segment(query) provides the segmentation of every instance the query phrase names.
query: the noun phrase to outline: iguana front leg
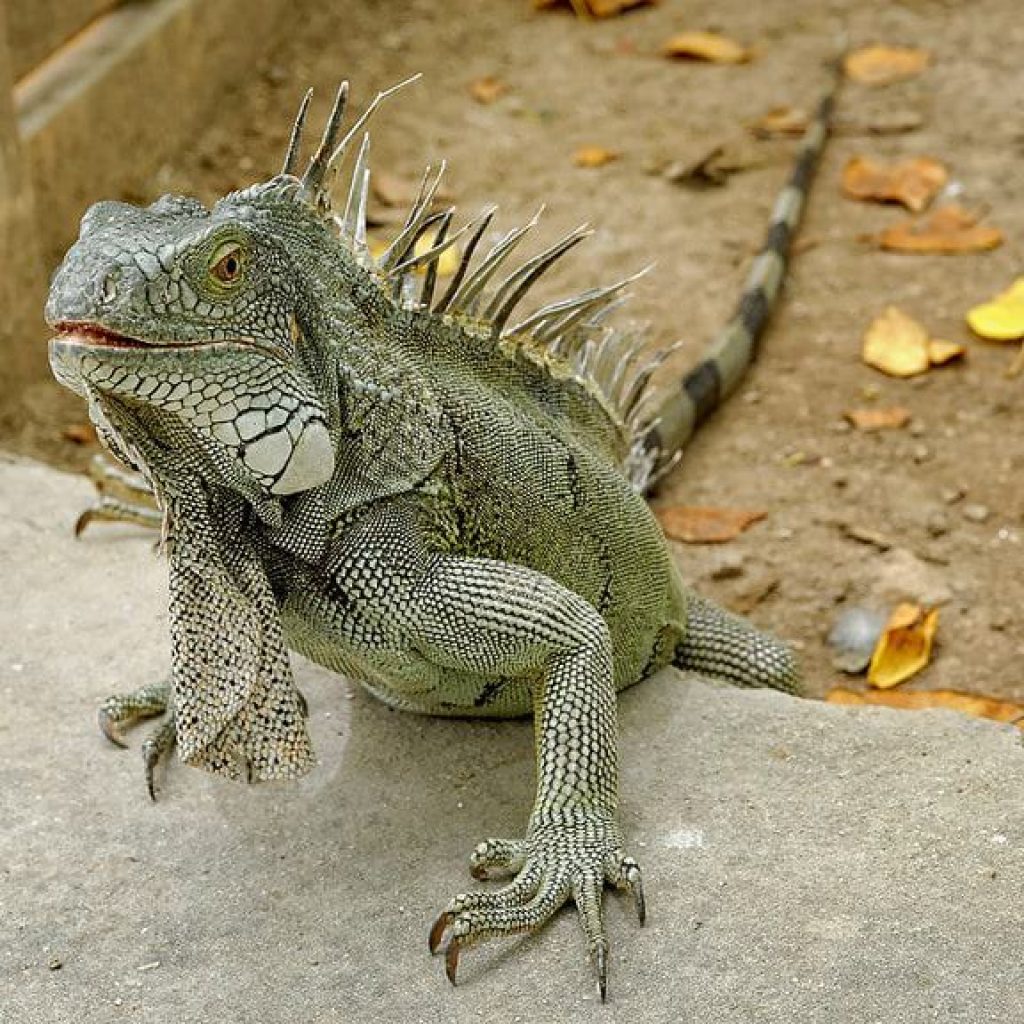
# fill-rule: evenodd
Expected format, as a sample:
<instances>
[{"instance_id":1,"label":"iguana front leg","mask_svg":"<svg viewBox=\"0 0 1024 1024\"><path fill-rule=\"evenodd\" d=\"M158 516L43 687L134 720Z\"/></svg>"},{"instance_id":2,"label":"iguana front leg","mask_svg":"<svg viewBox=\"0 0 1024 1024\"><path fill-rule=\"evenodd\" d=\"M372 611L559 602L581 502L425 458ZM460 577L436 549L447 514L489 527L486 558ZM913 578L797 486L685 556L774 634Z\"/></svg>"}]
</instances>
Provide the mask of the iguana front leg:
<instances>
[{"instance_id":1,"label":"iguana front leg","mask_svg":"<svg viewBox=\"0 0 1024 1024\"><path fill-rule=\"evenodd\" d=\"M460 949L482 938L536 930L571 898L576 902L603 997L606 989L608 945L601 917L605 882L632 889L643 917L639 867L624 854L617 816L618 769L616 707L610 634L604 619L586 600L540 573L521 566L487 559L429 552L418 544L407 520L386 515L350 539L336 581L365 614L384 616L441 676L439 700L443 700L443 668L476 674L482 679L530 679L533 693L537 773L536 799L523 839L487 842L477 849L475 869L504 868L517 872L512 884L499 891L461 894L450 902L431 931L430 948L435 952L445 938L447 977L454 983Z\"/></svg>"}]
</instances>

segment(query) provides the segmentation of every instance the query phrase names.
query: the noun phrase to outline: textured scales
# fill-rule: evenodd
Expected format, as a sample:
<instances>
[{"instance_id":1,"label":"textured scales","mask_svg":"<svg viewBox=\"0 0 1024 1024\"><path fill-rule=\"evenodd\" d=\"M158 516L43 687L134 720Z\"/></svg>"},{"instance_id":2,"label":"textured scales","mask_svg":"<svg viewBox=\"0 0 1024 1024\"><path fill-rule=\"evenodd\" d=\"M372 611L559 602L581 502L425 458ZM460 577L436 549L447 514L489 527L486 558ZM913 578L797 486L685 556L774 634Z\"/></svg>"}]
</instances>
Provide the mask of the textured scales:
<instances>
[{"instance_id":1,"label":"textured scales","mask_svg":"<svg viewBox=\"0 0 1024 1024\"><path fill-rule=\"evenodd\" d=\"M90 415L106 445L142 475L99 470L100 503L90 518L154 520L138 497L151 489L159 506L170 567L171 681L108 700L99 711L103 730L117 742L125 724L168 710L169 717L144 747L149 790L159 755L176 743L183 761L229 777L253 780L298 777L313 765L303 702L289 668L287 647L356 679L389 704L434 715L535 717L537 796L523 837L481 842L470 860L474 876L513 875L505 889L461 894L448 904L429 935L431 951L445 946L448 977L454 982L460 948L481 938L537 928L570 898L575 900L603 997L609 960L601 907L605 883L631 890L642 921L645 907L640 868L625 852L617 818L616 692L671 663L744 684L796 689L795 665L787 648L687 590L641 493L670 466L695 427L733 390L754 355L783 278L789 247L828 128L832 97L823 102L774 210L765 248L753 265L736 314L680 388L652 389L650 379L667 353L647 354L641 338L606 323L635 277L524 312L531 285L588 234L582 227L516 267L510 261L537 219L491 242L492 209L455 231L452 210L433 211L442 171L428 171L401 232L376 261L365 244L370 142L363 129L383 92L341 137L348 85L341 86L320 142L300 177L297 173L310 94L302 101L281 174L204 208L194 200L167 195L146 209L110 202L93 206L54 280L47 309L54 373L89 402ZM354 149L343 209L332 209L330 181ZM458 268L441 289L436 261L453 244L461 247Z\"/></svg>"}]
</instances>

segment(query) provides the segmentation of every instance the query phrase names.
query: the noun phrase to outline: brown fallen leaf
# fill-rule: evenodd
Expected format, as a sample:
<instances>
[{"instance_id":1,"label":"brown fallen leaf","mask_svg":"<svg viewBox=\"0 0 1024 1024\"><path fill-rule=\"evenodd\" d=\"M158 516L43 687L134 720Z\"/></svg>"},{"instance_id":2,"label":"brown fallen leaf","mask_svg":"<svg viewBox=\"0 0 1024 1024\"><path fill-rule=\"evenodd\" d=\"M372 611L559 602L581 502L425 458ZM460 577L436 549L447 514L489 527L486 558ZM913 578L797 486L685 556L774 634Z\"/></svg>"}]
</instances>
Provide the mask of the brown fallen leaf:
<instances>
[{"instance_id":1,"label":"brown fallen leaf","mask_svg":"<svg viewBox=\"0 0 1024 1024\"><path fill-rule=\"evenodd\" d=\"M508 91L508 84L495 76L487 75L472 81L469 86L469 92L473 99L482 104L488 105L494 102Z\"/></svg>"},{"instance_id":2,"label":"brown fallen leaf","mask_svg":"<svg viewBox=\"0 0 1024 1024\"><path fill-rule=\"evenodd\" d=\"M1003 243L1003 233L997 228L978 224L981 215L970 212L955 203L939 207L924 217L907 219L883 231L872 239L883 249L890 251L926 253L959 253L992 250Z\"/></svg>"},{"instance_id":3,"label":"brown fallen leaf","mask_svg":"<svg viewBox=\"0 0 1024 1024\"><path fill-rule=\"evenodd\" d=\"M376 199L385 206L406 208L411 206L418 195L420 183L390 172L384 170L373 173L370 179L370 189ZM455 195L442 184L435 195L433 205L445 205L451 202Z\"/></svg>"},{"instance_id":4,"label":"brown fallen leaf","mask_svg":"<svg viewBox=\"0 0 1024 1024\"><path fill-rule=\"evenodd\" d=\"M903 407L891 407L889 408L862 408L849 410L844 413L844 418L852 424L856 429L867 432L890 429L898 429L907 425L911 418L911 414L909 410Z\"/></svg>"},{"instance_id":5,"label":"brown fallen leaf","mask_svg":"<svg viewBox=\"0 0 1024 1024\"><path fill-rule=\"evenodd\" d=\"M894 306L889 306L872 322L863 338L862 358L865 363L891 376L903 378L910 377L926 372L930 366L928 346L928 334L923 326Z\"/></svg>"},{"instance_id":6,"label":"brown fallen leaf","mask_svg":"<svg viewBox=\"0 0 1024 1024\"><path fill-rule=\"evenodd\" d=\"M963 344L939 339L929 339L927 346L929 360L932 366L940 366L962 358L966 355L966 348Z\"/></svg>"},{"instance_id":7,"label":"brown fallen leaf","mask_svg":"<svg viewBox=\"0 0 1024 1024\"><path fill-rule=\"evenodd\" d=\"M664 506L653 510L665 533L669 538L689 543L720 543L730 541L755 523L767 517L767 512L760 510L723 508L699 506Z\"/></svg>"},{"instance_id":8,"label":"brown fallen leaf","mask_svg":"<svg viewBox=\"0 0 1024 1024\"><path fill-rule=\"evenodd\" d=\"M927 157L918 157L891 164L884 164L868 157L856 156L848 161L842 173L842 190L847 197L865 201L898 202L915 212L924 210L948 181L948 173L943 163Z\"/></svg>"},{"instance_id":9,"label":"brown fallen leaf","mask_svg":"<svg viewBox=\"0 0 1024 1024\"><path fill-rule=\"evenodd\" d=\"M938 621L938 608L926 610L915 604L907 602L897 605L888 620L873 654L868 670L868 681L871 686L880 689L889 689L914 676L928 664Z\"/></svg>"},{"instance_id":10,"label":"brown fallen leaf","mask_svg":"<svg viewBox=\"0 0 1024 1024\"><path fill-rule=\"evenodd\" d=\"M745 63L752 59L753 50L717 33L698 31L686 31L673 36L664 43L663 50L664 55L670 58L696 60L722 64L734 64Z\"/></svg>"},{"instance_id":11,"label":"brown fallen leaf","mask_svg":"<svg viewBox=\"0 0 1024 1024\"><path fill-rule=\"evenodd\" d=\"M577 148L573 155L573 161L577 166L587 168L595 168L603 166L619 158L621 153L601 146L588 145Z\"/></svg>"},{"instance_id":12,"label":"brown fallen leaf","mask_svg":"<svg viewBox=\"0 0 1024 1024\"><path fill-rule=\"evenodd\" d=\"M880 86L914 77L921 73L930 64L931 56L927 50L908 47L894 47L883 45L871 45L849 53L844 59L844 70L847 77L862 84Z\"/></svg>"},{"instance_id":13,"label":"brown fallen leaf","mask_svg":"<svg viewBox=\"0 0 1024 1024\"><path fill-rule=\"evenodd\" d=\"M757 138L788 137L799 137L803 135L809 125L810 119L806 111L798 108L784 106L772 108L754 121L749 123L748 128Z\"/></svg>"},{"instance_id":14,"label":"brown fallen leaf","mask_svg":"<svg viewBox=\"0 0 1024 1024\"><path fill-rule=\"evenodd\" d=\"M825 699L828 703L851 706L876 705L908 710L945 709L983 718L1016 725L1024 730L1024 705L952 690L918 691L883 691L875 690L863 692L837 687L827 693Z\"/></svg>"},{"instance_id":15,"label":"brown fallen leaf","mask_svg":"<svg viewBox=\"0 0 1024 1024\"><path fill-rule=\"evenodd\" d=\"M549 10L559 8L570 8L580 17L607 18L617 16L635 8L654 5L659 0L533 0L533 6L535 10Z\"/></svg>"},{"instance_id":16,"label":"brown fallen leaf","mask_svg":"<svg viewBox=\"0 0 1024 1024\"><path fill-rule=\"evenodd\" d=\"M1014 341L1024 338L1024 276L1016 280L1010 287L990 301L974 307L967 314L967 322L975 333L986 340L1001 341Z\"/></svg>"},{"instance_id":17,"label":"brown fallen leaf","mask_svg":"<svg viewBox=\"0 0 1024 1024\"><path fill-rule=\"evenodd\" d=\"M97 435L95 429L91 423L86 422L82 423L75 423L66 425L61 432L62 438L74 444L81 445L91 444L97 442Z\"/></svg>"}]
</instances>

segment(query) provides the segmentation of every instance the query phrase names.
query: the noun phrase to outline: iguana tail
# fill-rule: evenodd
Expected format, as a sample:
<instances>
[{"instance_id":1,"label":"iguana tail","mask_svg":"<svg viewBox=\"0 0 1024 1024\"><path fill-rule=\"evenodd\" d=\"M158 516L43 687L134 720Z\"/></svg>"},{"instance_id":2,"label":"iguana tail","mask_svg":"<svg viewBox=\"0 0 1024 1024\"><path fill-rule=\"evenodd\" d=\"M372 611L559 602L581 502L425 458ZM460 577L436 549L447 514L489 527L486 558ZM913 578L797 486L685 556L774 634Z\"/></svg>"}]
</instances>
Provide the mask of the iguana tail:
<instances>
[{"instance_id":1,"label":"iguana tail","mask_svg":"<svg viewBox=\"0 0 1024 1024\"><path fill-rule=\"evenodd\" d=\"M704 358L686 374L680 387L668 393L639 432L626 469L637 488L647 491L674 463L694 432L736 388L757 355L759 343L781 290L792 245L817 166L829 134L835 97L841 80L841 62L836 62L832 81L804 135L788 181L775 202L764 246L750 269L734 316L708 347Z\"/></svg>"}]
</instances>

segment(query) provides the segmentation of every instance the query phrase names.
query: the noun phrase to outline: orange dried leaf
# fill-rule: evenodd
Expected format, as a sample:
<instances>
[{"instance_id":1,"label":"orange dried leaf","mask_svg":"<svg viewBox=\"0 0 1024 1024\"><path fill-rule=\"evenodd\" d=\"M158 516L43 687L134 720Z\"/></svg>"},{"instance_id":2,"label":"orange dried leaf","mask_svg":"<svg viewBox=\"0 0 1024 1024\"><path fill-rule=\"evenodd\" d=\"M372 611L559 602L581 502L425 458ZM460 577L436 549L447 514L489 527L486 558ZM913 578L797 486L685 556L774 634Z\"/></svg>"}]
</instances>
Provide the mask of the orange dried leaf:
<instances>
[{"instance_id":1,"label":"orange dried leaf","mask_svg":"<svg viewBox=\"0 0 1024 1024\"><path fill-rule=\"evenodd\" d=\"M762 510L737 509L697 506L666 506L653 510L668 538L689 543L720 543L730 541L755 523L765 518L768 514Z\"/></svg>"},{"instance_id":2,"label":"orange dried leaf","mask_svg":"<svg viewBox=\"0 0 1024 1024\"><path fill-rule=\"evenodd\" d=\"M562 7L571 9L580 17L608 18L616 16L637 7L653 5L659 0L533 0L533 6L535 10L548 10Z\"/></svg>"},{"instance_id":3,"label":"orange dried leaf","mask_svg":"<svg viewBox=\"0 0 1024 1024\"><path fill-rule=\"evenodd\" d=\"M96 431L91 423L75 423L66 425L61 432L63 439L78 445L84 445L91 444L97 441L97 436Z\"/></svg>"},{"instance_id":4,"label":"orange dried leaf","mask_svg":"<svg viewBox=\"0 0 1024 1024\"><path fill-rule=\"evenodd\" d=\"M809 117L805 110L784 106L772 108L756 120L749 124L750 131L759 138L765 138L781 136L792 137L798 137L803 135L809 124Z\"/></svg>"},{"instance_id":5,"label":"orange dried leaf","mask_svg":"<svg viewBox=\"0 0 1024 1024\"><path fill-rule=\"evenodd\" d=\"M863 339L862 358L865 363L891 376L903 378L910 377L926 372L929 368L928 336L924 327L897 308L890 306L870 325Z\"/></svg>"},{"instance_id":6,"label":"orange dried leaf","mask_svg":"<svg viewBox=\"0 0 1024 1024\"><path fill-rule=\"evenodd\" d=\"M589 145L578 148L573 155L573 161L578 167L593 168L600 167L619 158L619 152L595 145Z\"/></svg>"},{"instance_id":7,"label":"orange dried leaf","mask_svg":"<svg viewBox=\"0 0 1024 1024\"><path fill-rule=\"evenodd\" d=\"M913 77L919 74L929 65L931 56L928 51L916 48L873 45L852 52L844 58L844 71L848 78L866 85L879 86Z\"/></svg>"},{"instance_id":8,"label":"orange dried leaf","mask_svg":"<svg viewBox=\"0 0 1024 1024\"><path fill-rule=\"evenodd\" d=\"M896 686L921 671L929 662L934 638L938 622L938 608L926 610L912 603L901 603L893 610L874 651L868 671L868 681L870 685L879 689L887 689Z\"/></svg>"},{"instance_id":9,"label":"orange dried leaf","mask_svg":"<svg viewBox=\"0 0 1024 1024\"><path fill-rule=\"evenodd\" d=\"M855 156L847 162L842 175L842 188L845 195L858 200L901 203L914 212L921 212L940 191L948 179L948 173L943 164L931 158L919 157L888 165L867 157Z\"/></svg>"},{"instance_id":10,"label":"orange dried leaf","mask_svg":"<svg viewBox=\"0 0 1024 1024\"><path fill-rule=\"evenodd\" d=\"M1024 277L1016 280L1010 288L996 296L993 300L972 308L967 315L967 322L974 332L987 340L1004 341L1015 341L1024 337Z\"/></svg>"},{"instance_id":11,"label":"orange dried leaf","mask_svg":"<svg viewBox=\"0 0 1024 1024\"><path fill-rule=\"evenodd\" d=\"M1024 729L1024 705L951 690L921 691L874 691L862 692L841 688L834 688L826 694L826 701L833 704L852 706L877 705L909 710L944 709L1015 725Z\"/></svg>"},{"instance_id":12,"label":"orange dried leaf","mask_svg":"<svg viewBox=\"0 0 1024 1024\"><path fill-rule=\"evenodd\" d=\"M966 348L963 344L939 339L928 339L928 357L932 366L940 366L966 356Z\"/></svg>"},{"instance_id":13,"label":"orange dried leaf","mask_svg":"<svg viewBox=\"0 0 1024 1024\"><path fill-rule=\"evenodd\" d=\"M903 407L893 407L889 408L867 408L853 409L845 412L844 416L856 429L867 432L889 429L898 429L904 427L911 420L911 414L909 410Z\"/></svg>"},{"instance_id":14,"label":"orange dried leaf","mask_svg":"<svg viewBox=\"0 0 1024 1024\"><path fill-rule=\"evenodd\" d=\"M667 40L663 48L664 55L671 58L697 60L723 64L737 64L749 61L753 55L750 49L724 36L715 33L699 31L688 31L676 35Z\"/></svg>"},{"instance_id":15,"label":"orange dried leaf","mask_svg":"<svg viewBox=\"0 0 1024 1024\"><path fill-rule=\"evenodd\" d=\"M949 204L938 208L923 218L912 218L901 222L880 233L876 239L881 248L891 251L935 253L955 253L985 251L998 247L1003 241L1002 232L996 228L977 224L979 217L956 204Z\"/></svg>"},{"instance_id":16,"label":"orange dried leaf","mask_svg":"<svg viewBox=\"0 0 1024 1024\"><path fill-rule=\"evenodd\" d=\"M508 90L507 84L497 77L489 75L474 80L469 86L470 95L478 102L485 105L493 103Z\"/></svg>"}]
</instances>

